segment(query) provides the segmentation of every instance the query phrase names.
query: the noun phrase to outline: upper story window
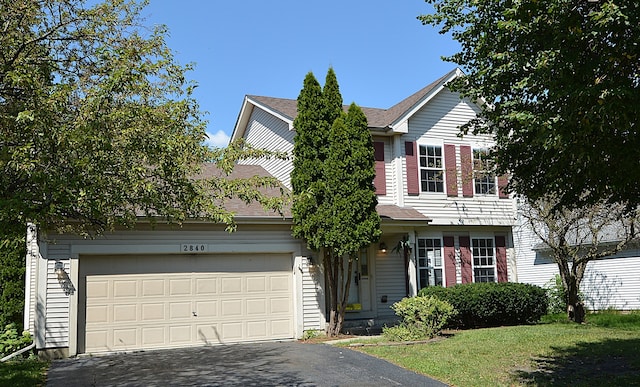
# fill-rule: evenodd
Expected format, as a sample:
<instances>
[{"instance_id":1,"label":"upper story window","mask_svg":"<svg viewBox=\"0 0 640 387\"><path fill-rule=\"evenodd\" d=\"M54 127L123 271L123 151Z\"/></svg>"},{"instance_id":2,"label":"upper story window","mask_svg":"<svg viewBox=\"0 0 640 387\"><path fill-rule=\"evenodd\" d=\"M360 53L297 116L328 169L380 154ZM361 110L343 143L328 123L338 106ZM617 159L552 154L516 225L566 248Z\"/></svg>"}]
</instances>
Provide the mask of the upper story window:
<instances>
[{"instance_id":1,"label":"upper story window","mask_svg":"<svg viewBox=\"0 0 640 387\"><path fill-rule=\"evenodd\" d=\"M472 241L472 250L473 266L474 282L496 282L496 253L493 238L474 238Z\"/></svg>"},{"instance_id":2,"label":"upper story window","mask_svg":"<svg viewBox=\"0 0 640 387\"><path fill-rule=\"evenodd\" d=\"M418 285L420 289L429 286L443 286L444 282L443 273L442 244L440 238L418 238Z\"/></svg>"},{"instance_id":3,"label":"upper story window","mask_svg":"<svg viewBox=\"0 0 640 387\"><path fill-rule=\"evenodd\" d=\"M442 148L441 146L433 145L420 145L419 150L420 178L422 192L444 192L444 168Z\"/></svg>"},{"instance_id":4,"label":"upper story window","mask_svg":"<svg viewBox=\"0 0 640 387\"><path fill-rule=\"evenodd\" d=\"M485 149L473 149L473 170L475 194L480 195L491 195L496 194L496 177L493 171L493 163L489 156L489 151Z\"/></svg>"}]
</instances>

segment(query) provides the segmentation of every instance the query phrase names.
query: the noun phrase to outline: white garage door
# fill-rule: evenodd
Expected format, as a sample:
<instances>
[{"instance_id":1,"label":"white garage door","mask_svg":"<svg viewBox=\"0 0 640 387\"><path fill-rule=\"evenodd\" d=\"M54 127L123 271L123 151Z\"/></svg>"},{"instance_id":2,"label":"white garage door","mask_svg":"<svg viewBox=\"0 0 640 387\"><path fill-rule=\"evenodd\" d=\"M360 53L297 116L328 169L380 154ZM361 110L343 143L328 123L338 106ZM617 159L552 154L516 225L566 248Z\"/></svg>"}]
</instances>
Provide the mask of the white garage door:
<instances>
[{"instance_id":1,"label":"white garage door","mask_svg":"<svg viewBox=\"0 0 640 387\"><path fill-rule=\"evenodd\" d=\"M280 255L253 255L209 256L195 255L189 256L81 257L81 277L86 285L84 295L86 300L84 320L84 352L89 353L111 351L132 350L293 338L293 306L291 257Z\"/></svg>"}]
</instances>

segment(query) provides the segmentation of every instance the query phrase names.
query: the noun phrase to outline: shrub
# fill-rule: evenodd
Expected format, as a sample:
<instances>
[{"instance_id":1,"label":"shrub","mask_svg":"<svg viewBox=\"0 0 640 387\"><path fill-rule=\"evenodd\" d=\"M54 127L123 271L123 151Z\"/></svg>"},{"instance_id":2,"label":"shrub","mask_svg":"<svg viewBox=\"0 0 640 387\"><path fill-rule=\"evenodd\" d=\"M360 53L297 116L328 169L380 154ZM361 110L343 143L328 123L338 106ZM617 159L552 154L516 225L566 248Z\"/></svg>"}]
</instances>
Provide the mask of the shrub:
<instances>
[{"instance_id":1,"label":"shrub","mask_svg":"<svg viewBox=\"0 0 640 387\"><path fill-rule=\"evenodd\" d=\"M418 296L435 297L448 302L454 307L457 313L449 321L448 327L465 328L490 327L496 326L528 324L538 322L541 317L547 313L548 301L546 292L543 288L534 285L517 283L476 283L458 285L449 288L435 287L422 288Z\"/></svg>"},{"instance_id":2,"label":"shrub","mask_svg":"<svg viewBox=\"0 0 640 387\"><path fill-rule=\"evenodd\" d=\"M545 289L549 300L549 304L548 313L552 314L567 313L567 301L566 292L563 285L562 280L559 274L556 274L554 278L550 279L545 285Z\"/></svg>"},{"instance_id":3,"label":"shrub","mask_svg":"<svg viewBox=\"0 0 640 387\"><path fill-rule=\"evenodd\" d=\"M400 301L393 304L392 308L401 319L400 324L396 326L383 328L383 335L388 339L394 341L419 340L436 336L445 325L449 317L454 314L454 309L450 304L435 297L413 297L409 298L405 298Z\"/></svg>"},{"instance_id":4,"label":"shrub","mask_svg":"<svg viewBox=\"0 0 640 387\"><path fill-rule=\"evenodd\" d=\"M29 332L25 331L20 334L18 332L17 326L15 323L11 323L6 325L4 330L0 332L0 358L5 356L21 349L25 347L31 343L32 339Z\"/></svg>"}]
</instances>

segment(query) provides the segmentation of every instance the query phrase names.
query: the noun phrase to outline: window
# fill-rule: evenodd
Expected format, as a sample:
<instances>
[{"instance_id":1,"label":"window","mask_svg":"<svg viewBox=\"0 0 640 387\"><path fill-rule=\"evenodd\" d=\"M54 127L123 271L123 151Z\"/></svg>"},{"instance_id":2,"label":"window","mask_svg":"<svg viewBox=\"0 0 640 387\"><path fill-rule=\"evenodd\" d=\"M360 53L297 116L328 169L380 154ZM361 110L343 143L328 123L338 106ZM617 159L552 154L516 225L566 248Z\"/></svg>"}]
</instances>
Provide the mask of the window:
<instances>
[{"instance_id":1,"label":"window","mask_svg":"<svg viewBox=\"0 0 640 387\"><path fill-rule=\"evenodd\" d=\"M474 282L496 282L496 264L494 242L493 238L479 238L477 239L472 239L472 250L473 264Z\"/></svg>"},{"instance_id":2,"label":"window","mask_svg":"<svg viewBox=\"0 0 640 387\"><path fill-rule=\"evenodd\" d=\"M420 289L429 286L443 286L444 283L443 278L442 244L440 239L431 239L420 238L418 241L418 285Z\"/></svg>"},{"instance_id":3,"label":"window","mask_svg":"<svg viewBox=\"0 0 640 387\"><path fill-rule=\"evenodd\" d=\"M474 176L475 194L486 195L496 194L496 178L493 172L493 163L489 155L489 151L485 149L474 149L473 154L473 170Z\"/></svg>"},{"instance_id":4,"label":"window","mask_svg":"<svg viewBox=\"0 0 640 387\"><path fill-rule=\"evenodd\" d=\"M420 176L422 192L444 192L444 171L442 150L442 146L428 145L420 145L419 150Z\"/></svg>"}]
</instances>

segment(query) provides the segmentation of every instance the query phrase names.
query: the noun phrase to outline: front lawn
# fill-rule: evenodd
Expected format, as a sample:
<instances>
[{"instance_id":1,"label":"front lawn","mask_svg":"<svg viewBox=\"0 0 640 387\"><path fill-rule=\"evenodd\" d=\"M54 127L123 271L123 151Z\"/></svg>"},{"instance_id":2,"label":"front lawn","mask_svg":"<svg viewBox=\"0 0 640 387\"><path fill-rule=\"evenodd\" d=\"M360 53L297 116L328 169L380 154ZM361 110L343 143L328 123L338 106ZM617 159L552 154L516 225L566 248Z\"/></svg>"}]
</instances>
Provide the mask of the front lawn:
<instances>
[{"instance_id":1,"label":"front lawn","mask_svg":"<svg viewBox=\"0 0 640 387\"><path fill-rule=\"evenodd\" d=\"M29 359L11 360L5 363L0 362L0 386L15 387L21 387L44 386L46 379L46 372L50 363L34 357Z\"/></svg>"},{"instance_id":2,"label":"front lawn","mask_svg":"<svg viewBox=\"0 0 640 387\"><path fill-rule=\"evenodd\" d=\"M626 315L605 313L588 316L587 324L581 325L565 322L561 319L546 318L546 322L536 325L493 328L459 331L449 338L431 343L395 346L380 345L354 348L455 386L474 386L519 385L554 386L558 385L589 386L640 385L640 313Z\"/></svg>"}]
</instances>

